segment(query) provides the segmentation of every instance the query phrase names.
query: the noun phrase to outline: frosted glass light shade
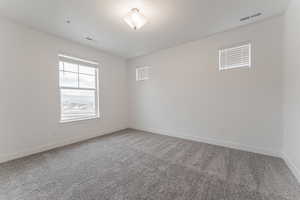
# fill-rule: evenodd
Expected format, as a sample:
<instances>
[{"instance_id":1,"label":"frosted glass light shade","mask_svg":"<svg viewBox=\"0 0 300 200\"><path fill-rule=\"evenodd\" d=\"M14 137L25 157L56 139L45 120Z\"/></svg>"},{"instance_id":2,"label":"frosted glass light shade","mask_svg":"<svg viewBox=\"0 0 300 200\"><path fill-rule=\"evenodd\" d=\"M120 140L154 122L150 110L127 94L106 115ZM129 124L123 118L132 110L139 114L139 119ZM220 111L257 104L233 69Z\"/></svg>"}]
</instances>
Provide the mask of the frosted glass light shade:
<instances>
[{"instance_id":1,"label":"frosted glass light shade","mask_svg":"<svg viewBox=\"0 0 300 200\"><path fill-rule=\"evenodd\" d=\"M143 16L137 8L133 8L124 18L124 20L131 28L135 30L139 29L147 23L147 20L145 16Z\"/></svg>"}]
</instances>

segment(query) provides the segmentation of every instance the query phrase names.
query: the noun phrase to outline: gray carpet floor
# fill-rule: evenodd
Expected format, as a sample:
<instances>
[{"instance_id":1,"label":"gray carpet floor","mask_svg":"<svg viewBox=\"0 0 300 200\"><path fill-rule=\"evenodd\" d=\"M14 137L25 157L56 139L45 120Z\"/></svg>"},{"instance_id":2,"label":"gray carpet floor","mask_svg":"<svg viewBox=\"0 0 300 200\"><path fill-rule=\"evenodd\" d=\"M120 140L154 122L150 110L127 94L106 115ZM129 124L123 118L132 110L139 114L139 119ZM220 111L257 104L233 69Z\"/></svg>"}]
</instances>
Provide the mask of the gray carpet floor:
<instances>
[{"instance_id":1,"label":"gray carpet floor","mask_svg":"<svg viewBox=\"0 0 300 200\"><path fill-rule=\"evenodd\" d=\"M300 187L282 159L247 152L159 135L133 130L126 130L102 137L9 162L0 165L0 200L7 200L126 200L265 200L300 200Z\"/></svg>"}]
</instances>

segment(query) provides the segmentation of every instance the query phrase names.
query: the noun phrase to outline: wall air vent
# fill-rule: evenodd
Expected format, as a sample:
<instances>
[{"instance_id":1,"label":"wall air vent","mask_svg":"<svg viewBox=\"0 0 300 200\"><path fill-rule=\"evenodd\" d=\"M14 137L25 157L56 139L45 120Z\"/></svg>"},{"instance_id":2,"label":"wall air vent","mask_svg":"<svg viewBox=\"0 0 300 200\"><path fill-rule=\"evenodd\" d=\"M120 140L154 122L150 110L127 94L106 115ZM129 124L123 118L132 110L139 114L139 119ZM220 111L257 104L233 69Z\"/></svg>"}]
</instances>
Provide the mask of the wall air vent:
<instances>
[{"instance_id":1,"label":"wall air vent","mask_svg":"<svg viewBox=\"0 0 300 200\"><path fill-rule=\"evenodd\" d=\"M245 17L240 19L241 23L243 21L251 20L250 19L258 17L262 15L262 13L258 13L254 14L250 16Z\"/></svg>"},{"instance_id":2,"label":"wall air vent","mask_svg":"<svg viewBox=\"0 0 300 200\"><path fill-rule=\"evenodd\" d=\"M149 79L149 67L140 67L136 68L136 81L145 81Z\"/></svg>"},{"instance_id":3,"label":"wall air vent","mask_svg":"<svg viewBox=\"0 0 300 200\"><path fill-rule=\"evenodd\" d=\"M251 43L249 42L246 43L238 45L228 48L224 48L219 50L219 70L221 71L236 68L248 67L249 69L251 66Z\"/></svg>"}]
</instances>

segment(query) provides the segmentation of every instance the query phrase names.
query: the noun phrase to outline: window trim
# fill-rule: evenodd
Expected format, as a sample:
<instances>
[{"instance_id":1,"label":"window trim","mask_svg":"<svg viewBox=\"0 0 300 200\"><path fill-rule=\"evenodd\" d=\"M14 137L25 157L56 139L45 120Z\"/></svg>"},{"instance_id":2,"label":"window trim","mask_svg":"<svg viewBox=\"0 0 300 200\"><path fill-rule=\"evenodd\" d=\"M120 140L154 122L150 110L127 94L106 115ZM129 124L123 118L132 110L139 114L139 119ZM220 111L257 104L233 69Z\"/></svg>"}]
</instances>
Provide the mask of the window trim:
<instances>
[{"instance_id":1,"label":"window trim","mask_svg":"<svg viewBox=\"0 0 300 200\"><path fill-rule=\"evenodd\" d=\"M66 123L78 122L83 121L96 119L100 118L100 112L99 93L99 86L100 88L99 81L99 63L97 62L87 60L71 56L68 56L64 54L58 54L58 77L59 107L59 123L63 124ZM91 117L83 117L75 119L62 119L62 89L79 90L95 91L95 107L96 115ZM95 84L96 88L89 88L79 87L79 76L78 79L78 83L77 87L61 87L60 84L60 71L61 73L60 66L60 62L67 62L71 63L88 67L92 67L95 68ZM65 71L67 72L74 73L79 75L80 74L89 75L91 74L79 73L79 66L78 68L78 72Z\"/></svg>"},{"instance_id":2,"label":"window trim","mask_svg":"<svg viewBox=\"0 0 300 200\"><path fill-rule=\"evenodd\" d=\"M248 69L252 68L253 62L252 58L253 54L253 42L251 41L246 41L244 42L236 43L236 44L228 46L224 46L220 48L219 47L218 54L219 61L218 64L218 69L220 72L223 71L233 69L244 68L248 68ZM221 54L222 50L228 49L227 50L233 49L238 47L247 46L248 44L250 49L249 52L249 65L237 65L229 67L223 68L221 66Z\"/></svg>"}]
</instances>

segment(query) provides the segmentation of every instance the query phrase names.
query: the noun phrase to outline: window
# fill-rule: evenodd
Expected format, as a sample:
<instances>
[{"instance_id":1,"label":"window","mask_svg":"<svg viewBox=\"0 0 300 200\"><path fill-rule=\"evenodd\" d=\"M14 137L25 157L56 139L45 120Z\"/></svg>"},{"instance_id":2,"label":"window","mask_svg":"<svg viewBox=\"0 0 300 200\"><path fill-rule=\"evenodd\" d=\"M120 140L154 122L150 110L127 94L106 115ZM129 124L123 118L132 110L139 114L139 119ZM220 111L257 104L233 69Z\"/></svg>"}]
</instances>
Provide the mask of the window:
<instances>
[{"instance_id":1,"label":"window","mask_svg":"<svg viewBox=\"0 0 300 200\"><path fill-rule=\"evenodd\" d=\"M149 79L149 67L140 67L136 68L136 81L144 81Z\"/></svg>"},{"instance_id":2,"label":"window","mask_svg":"<svg viewBox=\"0 0 300 200\"><path fill-rule=\"evenodd\" d=\"M60 122L67 122L95 118L99 117L98 92L98 63L93 62L80 59L68 56L63 55L59 55L59 78L60 100L61 109L60 118Z\"/></svg>"},{"instance_id":3,"label":"window","mask_svg":"<svg viewBox=\"0 0 300 200\"><path fill-rule=\"evenodd\" d=\"M250 68L251 66L251 46L250 42L245 44L229 48L227 48L219 50L219 70L223 70L235 68L248 67Z\"/></svg>"}]
</instances>

